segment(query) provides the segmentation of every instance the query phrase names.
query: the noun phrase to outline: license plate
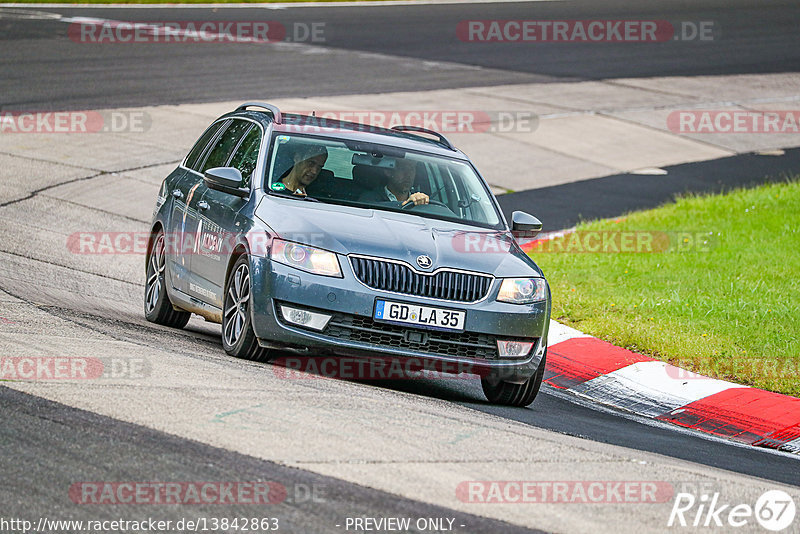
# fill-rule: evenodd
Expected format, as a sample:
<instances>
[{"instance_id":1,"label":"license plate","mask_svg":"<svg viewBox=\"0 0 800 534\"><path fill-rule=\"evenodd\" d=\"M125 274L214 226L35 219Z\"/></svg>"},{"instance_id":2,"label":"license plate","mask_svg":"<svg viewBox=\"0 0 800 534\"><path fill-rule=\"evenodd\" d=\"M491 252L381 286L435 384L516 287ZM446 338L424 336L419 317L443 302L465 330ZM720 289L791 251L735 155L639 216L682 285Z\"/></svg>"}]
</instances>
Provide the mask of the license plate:
<instances>
[{"instance_id":1,"label":"license plate","mask_svg":"<svg viewBox=\"0 0 800 534\"><path fill-rule=\"evenodd\" d=\"M462 311L389 301L377 300L375 309L374 318L381 321L410 324L423 327L447 330L463 331L465 322L466 311Z\"/></svg>"}]
</instances>

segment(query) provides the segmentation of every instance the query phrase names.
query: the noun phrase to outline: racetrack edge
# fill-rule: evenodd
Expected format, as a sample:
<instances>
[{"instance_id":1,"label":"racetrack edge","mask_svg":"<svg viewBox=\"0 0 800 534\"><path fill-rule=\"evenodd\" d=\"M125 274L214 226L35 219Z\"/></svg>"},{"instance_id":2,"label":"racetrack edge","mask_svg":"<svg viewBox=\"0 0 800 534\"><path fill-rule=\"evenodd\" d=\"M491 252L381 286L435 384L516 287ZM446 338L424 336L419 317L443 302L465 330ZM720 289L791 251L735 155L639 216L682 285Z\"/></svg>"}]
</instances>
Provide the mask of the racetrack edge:
<instances>
[{"instance_id":1,"label":"racetrack edge","mask_svg":"<svg viewBox=\"0 0 800 534\"><path fill-rule=\"evenodd\" d=\"M794 397L704 376L617 346L551 320L545 381L550 386L608 405L646 417L711 434L749 445L800 454L800 399Z\"/></svg>"}]
</instances>

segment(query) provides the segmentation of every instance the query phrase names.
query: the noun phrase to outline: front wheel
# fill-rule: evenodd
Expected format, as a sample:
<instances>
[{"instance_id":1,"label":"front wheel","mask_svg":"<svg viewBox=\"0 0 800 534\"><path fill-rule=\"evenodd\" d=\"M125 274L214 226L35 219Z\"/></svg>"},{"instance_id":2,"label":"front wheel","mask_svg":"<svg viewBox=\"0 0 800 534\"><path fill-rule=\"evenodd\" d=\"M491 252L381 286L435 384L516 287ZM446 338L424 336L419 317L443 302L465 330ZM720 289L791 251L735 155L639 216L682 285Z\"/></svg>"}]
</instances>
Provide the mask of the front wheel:
<instances>
[{"instance_id":1,"label":"front wheel","mask_svg":"<svg viewBox=\"0 0 800 534\"><path fill-rule=\"evenodd\" d=\"M165 240L163 231L159 231L153 240L149 252L146 270L146 279L144 305L145 316L148 321L173 328L183 328L188 322L191 316L190 312L175 309L169 299L166 289L166 281Z\"/></svg>"},{"instance_id":2,"label":"front wheel","mask_svg":"<svg viewBox=\"0 0 800 534\"><path fill-rule=\"evenodd\" d=\"M486 378L482 378L481 382L484 393L489 401L494 404L498 404L510 406L523 407L527 406L533 403L540 389L544 374L546 359L546 351L535 374L522 384L517 384L504 381L492 381Z\"/></svg>"},{"instance_id":3,"label":"front wheel","mask_svg":"<svg viewBox=\"0 0 800 534\"><path fill-rule=\"evenodd\" d=\"M222 328L222 336L223 348L228 354L240 358L255 361L267 361L269 351L259 346L258 341L252 328L251 307L251 283L248 257L244 254L235 263L226 284L226 290L223 309Z\"/></svg>"}]
</instances>

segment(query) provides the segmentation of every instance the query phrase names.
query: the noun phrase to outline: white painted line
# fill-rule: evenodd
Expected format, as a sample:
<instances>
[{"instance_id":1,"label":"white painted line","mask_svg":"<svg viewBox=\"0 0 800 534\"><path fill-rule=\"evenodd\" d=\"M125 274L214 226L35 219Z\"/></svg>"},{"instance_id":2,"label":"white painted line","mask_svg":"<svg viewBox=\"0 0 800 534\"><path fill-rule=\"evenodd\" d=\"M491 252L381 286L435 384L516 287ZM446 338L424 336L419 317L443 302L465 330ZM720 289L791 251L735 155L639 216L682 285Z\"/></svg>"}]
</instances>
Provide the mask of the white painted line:
<instances>
[{"instance_id":1,"label":"white painted line","mask_svg":"<svg viewBox=\"0 0 800 534\"><path fill-rule=\"evenodd\" d=\"M576 227L572 227L570 228L556 231L544 232L538 235L533 241L550 240L566 236L576 231Z\"/></svg>"},{"instance_id":2,"label":"white painted line","mask_svg":"<svg viewBox=\"0 0 800 534\"><path fill-rule=\"evenodd\" d=\"M60 14L28 9L0 9L0 20L57 20L63 18Z\"/></svg>"},{"instance_id":3,"label":"white painted line","mask_svg":"<svg viewBox=\"0 0 800 534\"><path fill-rule=\"evenodd\" d=\"M740 388L747 387L725 381L713 379L690 373L677 367L658 361L636 362L623 368L580 384L570 390L603 403L650 417L656 417L672 411L698 400L731 388Z\"/></svg>"},{"instance_id":4,"label":"white painted line","mask_svg":"<svg viewBox=\"0 0 800 534\"><path fill-rule=\"evenodd\" d=\"M567 340L580 337L585 338L592 337L577 330L552 320L551 319L548 336L548 347Z\"/></svg>"},{"instance_id":5,"label":"white painted line","mask_svg":"<svg viewBox=\"0 0 800 534\"><path fill-rule=\"evenodd\" d=\"M796 454L800 454L800 438L796 439L788 442L782 445L779 450L785 451Z\"/></svg>"},{"instance_id":6,"label":"white painted line","mask_svg":"<svg viewBox=\"0 0 800 534\"><path fill-rule=\"evenodd\" d=\"M53 20L68 24L78 24L112 28L125 25L135 24L151 35L160 36L168 43L172 39L177 40L182 38L212 42L214 40L224 42L232 37L228 34L216 33L188 28L184 29L167 27L165 22L148 22L124 21L81 16L69 17L56 13L51 13L43 11L23 10L4 11L0 7L0 19L24 19ZM303 54L320 54L351 53L360 58L399 62L406 64L414 62L420 65L423 70L469 70L478 71L484 68L480 66L443 61L417 60L411 58L374 52L349 51L305 43L278 41L265 41L253 40L243 42L252 45L270 46L280 50L291 50L298 51Z\"/></svg>"},{"instance_id":7,"label":"white painted line","mask_svg":"<svg viewBox=\"0 0 800 534\"><path fill-rule=\"evenodd\" d=\"M126 4L44 3L36 4L37 7L46 8L87 8L104 9L108 8L129 9L196 9L219 8L281 9L294 8L317 8L322 7L329 8L407 6L413 6L465 4L523 3L524 2L559 2L565 0L388 0L384 1L370 1L356 2L352 1L336 2L309 2L287 3L206 3L184 4ZM0 3L0 7L30 7L31 3Z\"/></svg>"},{"instance_id":8,"label":"white painted line","mask_svg":"<svg viewBox=\"0 0 800 534\"><path fill-rule=\"evenodd\" d=\"M166 23L131 22L79 16L77 17L60 17L59 22L80 24L82 26L93 26L103 28L122 28L129 29L135 24L138 29L137 36L141 32L162 39L166 42L177 42L182 39L189 40L213 42L217 41L222 42L235 40L233 34L199 30L193 26L189 28L171 27ZM247 41L251 44L272 44L267 40Z\"/></svg>"},{"instance_id":9,"label":"white painted line","mask_svg":"<svg viewBox=\"0 0 800 534\"><path fill-rule=\"evenodd\" d=\"M665 169L654 167L648 167L631 171L630 174L639 175L666 175L669 173Z\"/></svg>"},{"instance_id":10,"label":"white painted line","mask_svg":"<svg viewBox=\"0 0 800 534\"><path fill-rule=\"evenodd\" d=\"M576 227L571 227L573 228L563 230L547 232L543 232L532 238L525 237L521 237L517 239L518 244L525 250L525 247L531 247L530 252L536 253L534 243L539 243L545 241L549 241L554 239L563 237L574 232Z\"/></svg>"}]
</instances>

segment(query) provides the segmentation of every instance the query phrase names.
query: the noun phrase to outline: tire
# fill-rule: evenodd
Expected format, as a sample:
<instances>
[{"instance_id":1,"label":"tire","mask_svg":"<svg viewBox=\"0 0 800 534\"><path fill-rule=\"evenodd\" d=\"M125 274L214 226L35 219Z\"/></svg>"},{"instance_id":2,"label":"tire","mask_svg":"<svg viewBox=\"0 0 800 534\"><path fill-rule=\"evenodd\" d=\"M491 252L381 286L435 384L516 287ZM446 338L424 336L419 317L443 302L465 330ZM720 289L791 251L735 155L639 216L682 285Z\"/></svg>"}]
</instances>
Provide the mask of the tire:
<instances>
[{"instance_id":1,"label":"tire","mask_svg":"<svg viewBox=\"0 0 800 534\"><path fill-rule=\"evenodd\" d=\"M144 310L146 319L151 322L165 326L179 329L185 327L191 316L190 312L175 309L172 304L167 293L165 275L166 270L165 253L165 241L163 231L159 231L156 235L148 252L146 268L146 280L144 296Z\"/></svg>"},{"instance_id":2,"label":"tire","mask_svg":"<svg viewBox=\"0 0 800 534\"><path fill-rule=\"evenodd\" d=\"M222 341L224 350L230 355L247 360L262 362L267 361L269 356L269 350L260 347L252 327L251 297L250 266L248 256L242 255L236 261L226 282L223 308L222 329Z\"/></svg>"},{"instance_id":3,"label":"tire","mask_svg":"<svg viewBox=\"0 0 800 534\"><path fill-rule=\"evenodd\" d=\"M522 384L518 384L502 381L493 384L485 378L481 379L482 389L490 403L503 405L521 407L525 407L533 403L540 389L544 374L546 361L546 350L535 374Z\"/></svg>"}]
</instances>

